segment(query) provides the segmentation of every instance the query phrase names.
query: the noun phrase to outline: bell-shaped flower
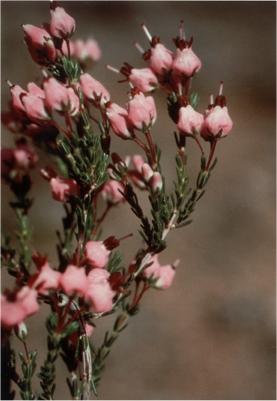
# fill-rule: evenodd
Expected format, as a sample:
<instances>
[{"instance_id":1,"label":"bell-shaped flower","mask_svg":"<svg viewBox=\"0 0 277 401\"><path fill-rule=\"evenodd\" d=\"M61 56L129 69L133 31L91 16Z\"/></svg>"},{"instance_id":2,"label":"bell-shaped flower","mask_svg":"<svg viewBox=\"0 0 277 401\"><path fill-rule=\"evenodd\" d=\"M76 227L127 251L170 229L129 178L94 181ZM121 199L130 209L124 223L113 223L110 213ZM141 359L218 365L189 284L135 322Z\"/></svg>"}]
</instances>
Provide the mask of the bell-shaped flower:
<instances>
[{"instance_id":1,"label":"bell-shaped flower","mask_svg":"<svg viewBox=\"0 0 277 401\"><path fill-rule=\"evenodd\" d=\"M22 95L22 101L26 113L29 118L34 121L46 121L51 119L45 107L44 101L42 98L32 94Z\"/></svg>"},{"instance_id":2,"label":"bell-shaped flower","mask_svg":"<svg viewBox=\"0 0 277 401\"><path fill-rule=\"evenodd\" d=\"M125 199L121 192L124 192L124 186L120 182L116 180L110 179L105 184L101 192L103 199L114 205L124 201Z\"/></svg>"},{"instance_id":3,"label":"bell-shaped flower","mask_svg":"<svg viewBox=\"0 0 277 401\"><path fill-rule=\"evenodd\" d=\"M181 134L191 134L193 135L195 131L200 131L203 125L204 120L204 116L202 114L197 112L193 109L191 105L187 105L180 108L179 113L179 117L178 121L177 126Z\"/></svg>"},{"instance_id":4,"label":"bell-shaped flower","mask_svg":"<svg viewBox=\"0 0 277 401\"><path fill-rule=\"evenodd\" d=\"M173 281L175 274L175 268L171 265L161 265L158 260L158 256L154 255L152 258L152 264L143 271L144 276L149 279L151 280L155 280L154 287L162 289L166 289L170 287Z\"/></svg>"},{"instance_id":5,"label":"bell-shaped flower","mask_svg":"<svg viewBox=\"0 0 277 401\"><path fill-rule=\"evenodd\" d=\"M80 76L80 83L82 91L85 97L89 100L96 100L97 97L101 98L101 103L105 103L110 100L110 95L106 88L98 81L91 76L90 74L86 73L85 73Z\"/></svg>"},{"instance_id":6,"label":"bell-shaped flower","mask_svg":"<svg viewBox=\"0 0 277 401\"><path fill-rule=\"evenodd\" d=\"M110 252L102 241L88 241L85 247L85 254L87 261L92 267L97 268L104 268L107 264L109 259L110 253Z\"/></svg>"},{"instance_id":7,"label":"bell-shaped flower","mask_svg":"<svg viewBox=\"0 0 277 401\"><path fill-rule=\"evenodd\" d=\"M50 180L50 185L52 193L53 198L56 200L60 202L64 202L68 200L70 196L75 196L77 195L79 191L79 187L77 183L74 179L69 179L60 177L56 176L58 177L52 177Z\"/></svg>"},{"instance_id":8,"label":"bell-shaped flower","mask_svg":"<svg viewBox=\"0 0 277 401\"><path fill-rule=\"evenodd\" d=\"M154 73L160 75L160 76L165 74L166 73L171 70L173 59L173 52L168 49L161 43L157 43L152 47L150 51L149 64L150 67Z\"/></svg>"},{"instance_id":9,"label":"bell-shaped flower","mask_svg":"<svg viewBox=\"0 0 277 401\"><path fill-rule=\"evenodd\" d=\"M110 274L107 270L103 269L96 268L92 269L88 275L88 287L86 297L92 304L92 308L94 312L99 313L103 313L111 311L113 306L113 298L116 293L112 289L108 280L110 276Z\"/></svg>"},{"instance_id":10,"label":"bell-shaped flower","mask_svg":"<svg viewBox=\"0 0 277 401\"><path fill-rule=\"evenodd\" d=\"M205 140L210 141L216 138L221 138L227 136L230 132L233 126L233 122L228 112L227 106L220 107L222 106L218 105L212 108L208 111L204 120L204 123L202 128L201 135Z\"/></svg>"},{"instance_id":11,"label":"bell-shaped flower","mask_svg":"<svg viewBox=\"0 0 277 401\"><path fill-rule=\"evenodd\" d=\"M83 297L86 293L88 285L88 282L85 270L83 267L79 267L74 265L68 265L66 269L61 275L59 281L60 286L66 294L71 295L75 293L77 293Z\"/></svg>"},{"instance_id":12,"label":"bell-shaped flower","mask_svg":"<svg viewBox=\"0 0 277 401\"><path fill-rule=\"evenodd\" d=\"M143 69L132 68L128 77L129 82L135 87L139 89L140 91L145 92L149 92L155 89L158 85L158 80L156 76L150 68L141 68Z\"/></svg>"},{"instance_id":13,"label":"bell-shaped flower","mask_svg":"<svg viewBox=\"0 0 277 401\"><path fill-rule=\"evenodd\" d=\"M51 35L52 35L59 38L66 39L70 37L74 32L76 27L75 20L67 13L66 12L63 7L58 6L50 10L51 18L49 28Z\"/></svg>"},{"instance_id":14,"label":"bell-shaped flower","mask_svg":"<svg viewBox=\"0 0 277 401\"><path fill-rule=\"evenodd\" d=\"M181 76L190 77L200 70L202 64L200 60L197 55L193 52L192 48L188 46L181 49L177 48L174 56L173 65L172 63L173 76Z\"/></svg>"},{"instance_id":15,"label":"bell-shaped flower","mask_svg":"<svg viewBox=\"0 0 277 401\"><path fill-rule=\"evenodd\" d=\"M156 120L157 116L156 108L153 96L145 96L142 92L135 94L133 98L129 101L127 106L128 110L128 119L131 125L138 130L142 130L154 124Z\"/></svg>"},{"instance_id":16,"label":"bell-shaped flower","mask_svg":"<svg viewBox=\"0 0 277 401\"><path fill-rule=\"evenodd\" d=\"M23 25L23 29L25 37L25 41L28 47L30 53L34 61L39 64L43 65L47 65L51 63L55 62L57 55L56 49L52 38L47 31L43 28L37 27L33 25L27 24Z\"/></svg>"},{"instance_id":17,"label":"bell-shaped flower","mask_svg":"<svg viewBox=\"0 0 277 401\"><path fill-rule=\"evenodd\" d=\"M127 110L121 107L115 103L109 103L106 109L106 114L113 130L115 134L122 138L123 139L127 139L131 138L132 135L128 127L127 120L128 114Z\"/></svg>"}]
</instances>

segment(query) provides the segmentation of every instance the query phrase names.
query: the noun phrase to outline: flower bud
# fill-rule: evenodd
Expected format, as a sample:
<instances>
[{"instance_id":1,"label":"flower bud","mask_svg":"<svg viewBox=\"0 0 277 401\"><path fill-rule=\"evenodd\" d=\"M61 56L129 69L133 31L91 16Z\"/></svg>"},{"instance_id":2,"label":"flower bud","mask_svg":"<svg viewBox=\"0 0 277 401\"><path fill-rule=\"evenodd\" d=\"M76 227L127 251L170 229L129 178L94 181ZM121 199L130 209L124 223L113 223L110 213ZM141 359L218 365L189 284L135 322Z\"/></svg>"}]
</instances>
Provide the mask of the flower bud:
<instances>
[{"instance_id":1,"label":"flower bud","mask_svg":"<svg viewBox=\"0 0 277 401\"><path fill-rule=\"evenodd\" d=\"M28 333L27 327L25 323L23 322L22 322L17 326L15 328L15 333L18 338L22 341L25 341L27 337Z\"/></svg>"},{"instance_id":2,"label":"flower bud","mask_svg":"<svg viewBox=\"0 0 277 401\"><path fill-rule=\"evenodd\" d=\"M139 89L140 91L145 92L149 92L155 89L158 85L158 80L156 76L150 68L144 68L140 69L132 68L128 77L129 82L135 87Z\"/></svg>"},{"instance_id":3,"label":"flower bud","mask_svg":"<svg viewBox=\"0 0 277 401\"><path fill-rule=\"evenodd\" d=\"M216 105L216 106L209 110L204 120L203 129L202 127L201 135L205 140L209 141L214 139L223 137L227 136L233 127L233 123L229 115L228 110L226 106L221 107L220 105Z\"/></svg>"},{"instance_id":4,"label":"flower bud","mask_svg":"<svg viewBox=\"0 0 277 401\"><path fill-rule=\"evenodd\" d=\"M127 121L128 111L123 108L119 106L115 103L111 103L107 106L106 111L106 113L114 133L123 139L127 139L131 137L132 135L129 130L127 125Z\"/></svg>"},{"instance_id":5,"label":"flower bud","mask_svg":"<svg viewBox=\"0 0 277 401\"><path fill-rule=\"evenodd\" d=\"M40 267L39 273L38 273L34 276L31 279L32 287L37 289L38 293L41 294L47 294L50 288L51 289L57 289L59 284L61 273L57 271L52 269L47 261Z\"/></svg>"},{"instance_id":6,"label":"flower bud","mask_svg":"<svg viewBox=\"0 0 277 401\"><path fill-rule=\"evenodd\" d=\"M92 76L87 73L81 75L80 80L81 88L84 95L88 100L96 100L96 97L100 97L103 104L110 100L110 95L106 88L98 81L92 77Z\"/></svg>"},{"instance_id":7,"label":"flower bud","mask_svg":"<svg viewBox=\"0 0 277 401\"><path fill-rule=\"evenodd\" d=\"M50 110L63 111L66 106L67 108L68 102L68 94L67 89L64 85L59 82L54 78L50 78L49 80L45 81L43 87L44 87L45 97L45 103L46 105Z\"/></svg>"},{"instance_id":8,"label":"flower bud","mask_svg":"<svg viewBox=\"0 0 277 401\"><path fill-rule=\"evenodd\" d=\"M68 38L74 33L75 29L75 21L64 9L64 8L57 6L54 10L50 10L51 17L50 26L49 24L50 33L54 36L59 38L66 39Z\"/></svg>"},{"instance_id":9,"label":"flower bud","mask_svg":"<svg viewBox=\"0 0 277 401\"><path fill-rule=\"evenodd\" d=\"M181 107L179 111L179 117L177 126L181 134L194 134L195 131L200 131L202 127L204 120L204 118L202 114L197 112L189 105L185 106L187 107Z\"/></svg>"},{"instance_id":10,"label":"flower bud","mask_svg":"<svg viewBox=\"0 0 277 401\"><path fill-rule=\"evenodd\" d=\"M148 163L144 163L141 168L141 173L143 177L146 182L150 182L149 181L153 175L154 173L152 169Z\"/></svg>"},{"instance_id":11,"label":"flower bud","mask_svg":"<svg viewBox=\"0 0 277 401\"><path fill-rule=\"evenodd\" d=\"M22 102L24 106L26 114L31 120L38 121L46 121L51 119L45 108L44 102L41 98L31 94L26 95L22 97Z\"/></svg>"},{"instance_id":12,"label":"flower bud","mask_svg":"<svg viewBox=\"0 0 277 401\"><path fill-rule=\"evenodd\" d=\"M192 47L186 47L182 49L177 48L175 53L173 62L172 66L173 72L173 76L181 76L190 77L200 70L202 64L200 60L196 55L191 48Z\"/></svg>"},{"instance_id":13,"label":"flower bud","mask_svg":"<svg viewBox=\"0 0 277 401\"><path fill-rule=\"evenodd\" d=\"M95 62L99 60L101 56L101 51L97 42L93 39L89 39L85 41L79 39L75 41L73 45L74 49L72 53L77 59L77 60L81 62L91 61Z\"/></svg>"},{"instance_id":14,"label":"flower bud","mask_svg":"<svg viewBox=\"0 0 277 401\"><path fill-rule=\"evenodd\" d=\"M128 119L130 123L135 128L139 130L143 130L144 128L154 124L156 120L157 116L156 108L154 100L152 96L145 97L143 93L139 93L134 95L134 96L128 103Z\"/></svg>"},{"instance_id":15,"label":"flower bud","mask_svg":"<svg viewBox=\"0 0 277 401\"><path fill-rule=\"evenodd\" d=\"M28 93L24 90L18 85L11 85L10 92L11 92L12 100L12 108L17 112L25 112L25 110L24 106L22 102L22 97Z\"/></svg>"},{"instance_id":16,"label":"flower bud","mask_svg":"<svg viewBox=\"0 0 277 401\"><path fill-rule=\"evenodd\" d=\"M25 40L28 47L30 53L34 61L39 64L44 65L55 62L57 54L55 46L51 36L49 34L45 29L37 27L33 25L28 24L23 26L25 36Z\"/></svg>"},{"instance_id":17,"label":"flower bud","mask_svg":"<svg viewBox=\"0 0 277 401\"><path fill-rule=\"evenodd\" d=\"M81 295L85 295L86 294L88 282L85 270L83 267L78 267L74 265L68 265L66 269L62 274L60 277L59 283L61 287L65 292L66 294L70 295L74 293L77 293Z\"/></svg>"},{"instance_id":18,"label":"flower bud","mask_svg":"<svg viewBox=\"0 0 277 401\"><path fill-rule=\"evenodd\" d=\"M150 186L153 192L160 191L162 189L163 185L162 177L161 176L159 172L154 172L150 180Z\"/></svg>"},{"instance_id":19,"label":"flower bud","mask_svg":"<svg viewBox=\"0 0 277 401\"><path fill-rule=\"evenodd\" d=\"M107 264L109 260L110 251L108 250L102 241L88 241L85 247L85 255L88 262L92 267L97 268L104 268Z\"/></svg>"},{"instance_id":20,"label":"flower bud","mask_svg":"<svg viewBox=\"0 0 277 401\"><path fill-rule=\"evenodd\" d=\"M105 200L115 205L119 203L124 201L125 199L121 192L124 192L124 187L119 181L110 179L112 180L107 181L104 186L101 192L102 195Z\"/></svg>"},{"instance_id":21,"label":"flower bud","mask_svg":"<svg viewBox=\"0 0 277 401\"><path fill-rule=\"evenodd\" d=\"M68 179L60 177L54 177L50 179L50 186L52 191L52 195L54 199L60 202L64 202L67 201L70 196L75 196L79 193L79 188L77 182L73 179Z\"/></svg>"},{"instance_id":22,"label":"flower bud","mask_svg":"<svg viewBox=\"0 0 277 401\"><path fill-rule=\"evenodd\" d=\"M71 116L74 116L79 113L80 109L80 102L79 98L72 87L71 89L71 87L67 89L68 97L68 111Z\"/></svg>"},{"instance_id":23,"label":"flower bud","mask_svg":"<svg viewBox=\"0 0 277 401\"><path fill-rule=\"evenodd\" d=\"M157 43L154 47L151 48L151 51L149 61L149 65L153 72L159 75L163 75L171 69L173 59L172 52L168 49L162 44L161 43Z\"/></svg>"},{"instance_id":24,"label":"flower bud","mask_svg":"<svg viewBox=\"0 0 277 401\"><path fill-rule=\"evenodd\" d=\"M45 98L45 94L43 90L39 86L32 82L29 82L27 86L28 93L34 95L43 99Z\"/></svg>"},{"instance_id":25,"label":"flower bud","mask_svg":"<svg viewBox=\"0 0 277 401\"><path fill-rule=\"evenodd\" d=\"M55 78L51 78L44 82L45 102L46 105L51 111L55 110L59 112L64 112L66 109L72 117L77 114L79 110L79 105L80 105L78 97L72 88L68 88L59 82Z\"/></svg>"},{"instance_id":26,"label":"flower bud","mask_svg":"<svg viewBox=\"0 0 277 401\"><path fill-rule=\"evenodd\" d=\"M170 287L173 281L175 274L175 268L171 265L160 265L157 254L152 257L152 264L143 271L144 276L149 279L154 280L156 280L154 284L156 288L162 289L166 289Z\"/></svg>"},{"instance_id":27,"label":"flower bud","mask_svg":"<svg viewBox=\"0 0 277 401\"><path fill-rule=\"evenodd\" d=\"M103 313L108 312L112 309L113 305L113 298L116 293L112 289L108 280L110 276L109 272L103 269L94 268L96 269L92 269L88 275L88 289L86 295L87 298L92 304L93 311L97 313Z\"/></svg>"}]
</instances>

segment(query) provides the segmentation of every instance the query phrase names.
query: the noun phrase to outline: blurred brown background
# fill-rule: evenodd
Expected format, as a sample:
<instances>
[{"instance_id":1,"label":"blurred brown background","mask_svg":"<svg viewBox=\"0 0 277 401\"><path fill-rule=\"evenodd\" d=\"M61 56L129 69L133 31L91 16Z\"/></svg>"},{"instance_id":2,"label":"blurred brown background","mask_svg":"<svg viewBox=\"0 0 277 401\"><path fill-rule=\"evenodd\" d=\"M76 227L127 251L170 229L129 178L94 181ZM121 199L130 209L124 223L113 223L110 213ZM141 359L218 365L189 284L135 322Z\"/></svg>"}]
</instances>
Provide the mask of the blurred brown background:
<instances>
[{"instance_id":1,"label":"blurred brown background","mask_svg":"<svg viewBox=\"0 0 277 401\"><path fill-rule=\"evenodd\" d=\"M126 100L127 85L115 83L118 78L104 68L107 63L119 67L124 60L136 66L145 65L131 43L136 40L146 46L146 41L139 24L144 21L152 33L158 34L166 44L171 45L171 38L176 35L179 20L184 19L187 36L194 34L194 50L203 61L203 68L192 85L200 95L200 108L204 110L211 91L216 92L220 80L224 80L230 113L235 123L233 133L218 145L219 162L208 187L207 192L195 211L193 224L170 235L168 250L163 254L162 261L169 263L180 257L181 261L173 287L165 292L154 291L146 296L141 313L133 318L110 354L100 390L100 399L275 399L275 391L275 6L274 2L62 2L77 21L76 37L95 36L103 51L103 58L94 70L95 77L103 81L111 92L115 101L122 102ZM48 2L2 1L2 108L9 100L5 79L24 85L30 80L39 79L39 69L31 60L24 45L20 24L25 23L39 24L48 19ZM48 253L51 260L55 262L55 231L59 224L62 208L51 199L48 186L35 173L36 199L32 214L35 238L34 244L39 251ZM174 154L173 125L167 117L164 94L156 94L160 117L154 128L154 135L163 151L162 165L171 182L174 178ZM111 214L105 233L123 235L133 231L137 221L123 205ZM46 335L42 319L31 318L32 337L30 343L40 350L40 362L44 357ZM2 216L3 228L9 230L14 229L14 220L7 207L9 193L3 188ZM58 362L59 379L57 398L68 398L65 382L66 372L62 363ZM126 241L122 246L127 262L131 259L140 241L137 235L136 240ZM115 138L115 148L123 155L136 150ZM195 173L199 160L192 145L189 149L191 171ZM3 144L11 144L11 137L3 131Z\"/></svg>"}]
</instances>

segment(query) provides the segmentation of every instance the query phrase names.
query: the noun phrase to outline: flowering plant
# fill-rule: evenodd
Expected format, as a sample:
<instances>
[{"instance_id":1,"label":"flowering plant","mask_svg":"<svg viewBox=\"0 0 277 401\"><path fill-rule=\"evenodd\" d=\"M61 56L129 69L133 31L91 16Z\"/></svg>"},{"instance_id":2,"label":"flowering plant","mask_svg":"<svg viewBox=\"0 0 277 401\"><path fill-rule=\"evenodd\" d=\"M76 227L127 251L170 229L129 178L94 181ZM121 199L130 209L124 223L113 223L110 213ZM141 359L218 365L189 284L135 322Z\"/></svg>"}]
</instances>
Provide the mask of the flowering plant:
<instances>
[{"instance_id":1,"label":"flowering plant","mask_svg":"<svg viewBox=\"0 0 277 401\"><path fill-rule=\"evenodd\" d=\"M50 6L50 22L38 27L28 24L23 26L26 44L33 60L40 66L42 77L41 85L30 82L26 89L9 82L11 95L10 110L2 114L2 122L16 137L14 148L2 149L2 178L9 187L14 197L11 204L18 222L17 246L5 235L2 247L2 263L14 280L14 288L4 291L1 300L1 318L4 346L9 349L8 379L16 383L23 399L53 399L55 390L55 362L61 355L69 372L67 382L73 399L90 399L97 391L106 359L114 342L127 325L128 319L139 311L143 296L152 289L165 289L171 287L179 260L163 266L159 260L159 255L166 247L166 239L170 231L188 225L196 204L203 194L216 161L215 152L217 143L232 130L232 121L228 113L222 82L215 100L212 95L205 114L196 111L198 96L190 90L192 79L201 67L201 62L192 49L192 39L186 40L182 21L178 35L174 40L176 51L168 50L157 36L152 36L146 26L141 26L151 46L146 52L138 42L136 46L148 66L144 68L136 68L125 62L120 69L108 66L110 70L122 75L122 81L129 83L129 97L125 107L115 103L107 89L86 71L89 62L97 62L102 53L93 38L86 41L71 39L75 29L75 20L54 1ZM32 188L31 171L38 163L37 151L47 153L50 163L40 169L41 177L47 181L54 200L63 204L65 215L62 219L62 230L57 233L58 262L54 263L38 250L32 250L29 211L33 203L30 194ZM151 93L157 90L163 91L167 98L168 115L175 125L176 157L176 180L171 194L162 171L161 152L151 132L157 118L155 100ZM143 242L131 261L124 261L119 251L121 243L132 235L103 237L101 229L110 210L121 205L130 207L140 224L139 233ZM38 368L36 362L37 352L28 348L27 317L38 313L43 302L49 306L49 315L46 322L47 336L47 352L43 365ZM200 152L200 167L195 186L191 189L187 169L186 143L189 139L194 141ZM141 152L128 156L112 152L113 134L132 143ZM102 318L108 315L115 315L113 326L105 335L102 344L96 344L93 334ZM10 347L10 338L13 333L23 343L24 353L19 353L20 373L16 354ZM150 215L144 211L137 195L138 190L147 193L151 210ZM40 390L33 389L32 378L37 373L40 379ZM209 154L205 153L203 141L209 143ZM10 398L14 396L11 389Z\"/></svg>"}]
</instances>

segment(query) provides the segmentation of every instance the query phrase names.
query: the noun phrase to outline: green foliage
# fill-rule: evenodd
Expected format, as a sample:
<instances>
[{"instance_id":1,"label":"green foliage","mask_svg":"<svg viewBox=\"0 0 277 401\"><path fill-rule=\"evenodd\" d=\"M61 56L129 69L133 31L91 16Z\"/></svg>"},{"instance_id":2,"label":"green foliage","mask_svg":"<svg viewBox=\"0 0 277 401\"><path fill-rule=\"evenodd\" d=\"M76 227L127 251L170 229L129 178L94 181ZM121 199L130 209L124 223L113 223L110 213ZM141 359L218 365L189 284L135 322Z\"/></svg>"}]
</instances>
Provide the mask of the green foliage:
<instances>
[{"instance_id":1,"label":"green foliage","mask_svg":"<svg viewBox=\"0 0 277 401\"><path fill-rule=\"evenodd\" d=\"M92 366L92 374L93 372L92 380L94 384L96 389L101 379L101 374L105 367L105 361L111 350L112 345L116 340L121 332L127 327L127 322L129 315L124 312L117 317L114 323L113 328L110 332L106 332L104 337L104 341L95 354ZM95 389L95 394L97 397L97 393Z\"/></svg>"},{"instance_id":2,"label":"green foliage","mask_svg":"<svg viewBox=\"0 0 277 401\"><path fill-rule=\"evenodd\" d=\"M43 391L40 397L40 399L50 400L54 397L56 373L55 363L58 356L62 337L56 333L56 330L58 322L58 318L55 313L51 313L47 320L46 325L48 333L47 340L47 347L48 349L46 358L43 365L41 367L40 372L38 376L40 379L40 384Z\"/></svg>"},{"instance_id":3,"label":"green foliage","mask_svg":"<svg viewBox=\"0 0 277 401\"><path fill-rule=\"evenodd\" d=\"M60 137L57 142L58 148L62 159L67 168L69 177L75 179L79 185L91 190L95 190L105 182L107 178L108 155L103 152L100 135L87 130L84 136L80 136L73 134L71 138L64 137Z\"/></svg>"},{"instance_id":4,"label":"green foliage","mask_svg":"<svg viewBox=\"0 0 277 401\"><path fill-rule=\"evenodd\" d=\"M36 397L32 390L32 383L31 385L33 375L34 375L36 367L36 361L37 353L36 351L32 352L28 352L26 349L26 355L25 355L21 352L19 352L19 358L20 358L22 374L23 376L18 383L20 390L20 394L23 400L32 400L36 399Z\"/></svg>"},{"instance_id":5,"label":"green foliage","mask_svg":"<svg viewBox=\"0 0 277 401\"><path fill-rule=\"evenodd\" d=\"M65 57L61 57L55 64L50 66L49 69L50 73L58 80L63 82L67 80L68 80L70 84L77 82L78 82L82 71L80 65L77 60Z\"/></svg>"},{"instance_id":6,"label":"green foliage","mask_svg":"<svg viewBox=\"0 0 277 401\"><path fill-rule=\"evenodd\" d=\"M194 210L197 203L202 197L204 195L206 186L210 177L212 170L216 164L217 160L214 161L211 167L207 171L206 166L206 162L205 157L202 157L201 162L201 166L196 182L196 186L184 204L185 205L181 204L179 211L179 215L177 221L178 227L181 227L190 223L191 221L188 219Z\"/></svg>"},{"instance_id":7,"label":"green foliage","mask_svg":"<svg viewBox=\"0 0 277 401\"><path fill-rule=\"evenodd\" d=\"M111 255L107 266L107 270L111 273L113 273L121 270L122 268L122 263L123 259L121 253L118 251L114 251Z\"/></svg>"}]
</instances>

